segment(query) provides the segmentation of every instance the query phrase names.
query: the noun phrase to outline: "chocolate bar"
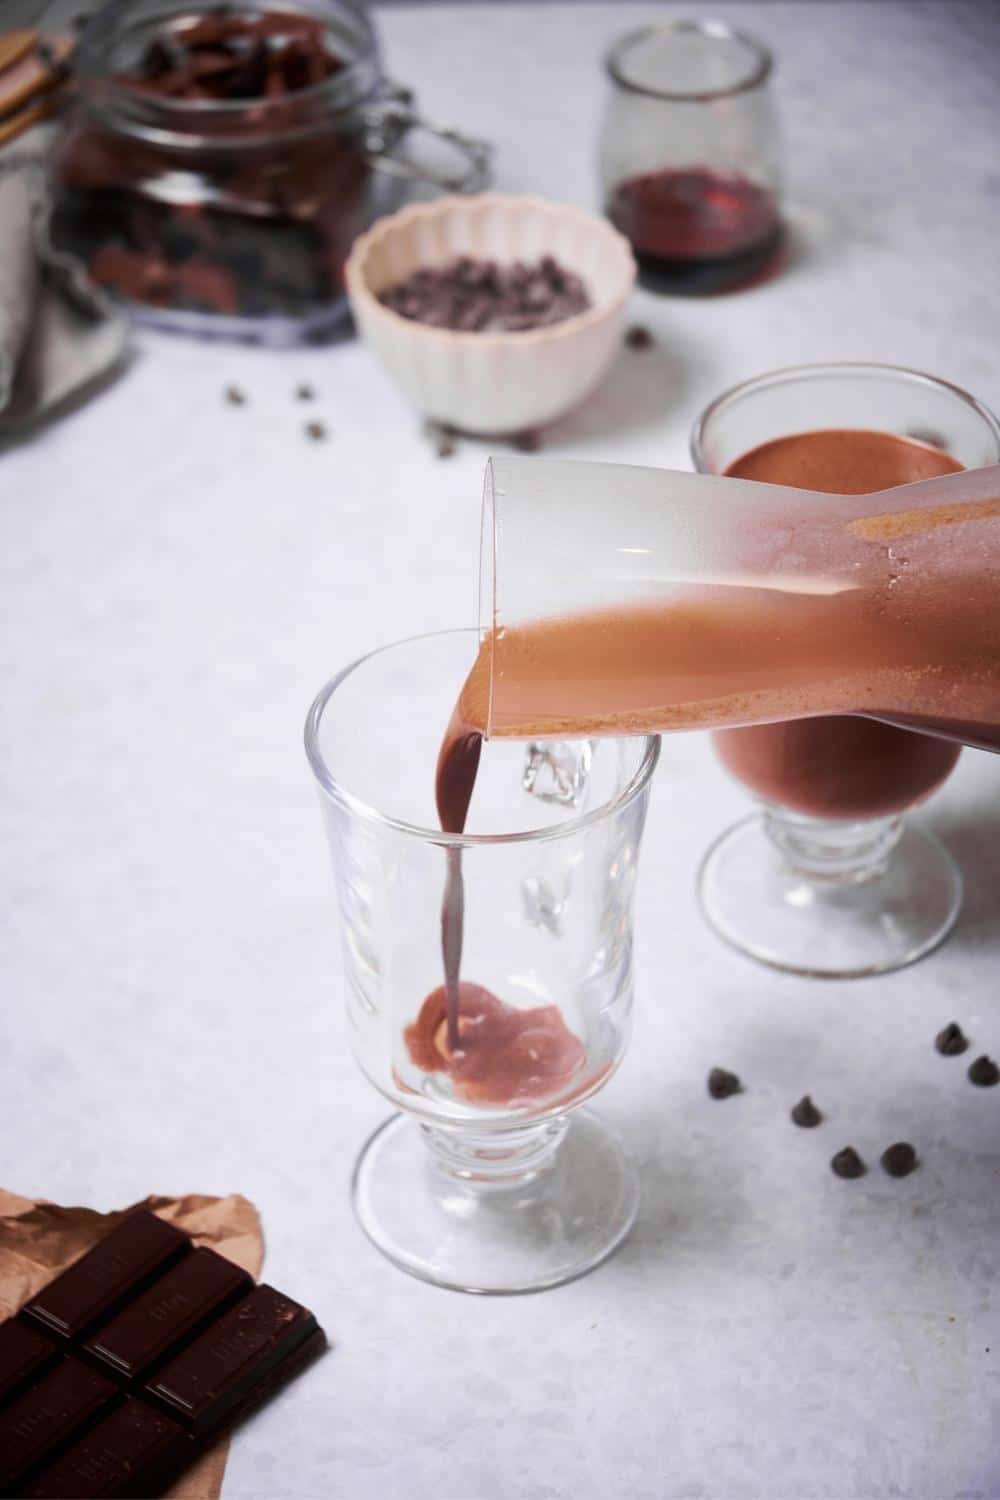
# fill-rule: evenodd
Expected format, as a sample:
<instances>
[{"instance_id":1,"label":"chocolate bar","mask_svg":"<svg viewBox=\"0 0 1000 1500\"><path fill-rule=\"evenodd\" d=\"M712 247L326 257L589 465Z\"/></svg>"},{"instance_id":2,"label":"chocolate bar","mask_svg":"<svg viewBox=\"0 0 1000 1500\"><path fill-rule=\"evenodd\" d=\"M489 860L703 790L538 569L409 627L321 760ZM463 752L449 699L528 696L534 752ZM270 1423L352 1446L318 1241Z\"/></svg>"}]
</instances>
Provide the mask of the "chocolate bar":
<instances>
[{"instance_id":1,"label":"chocolate bar","mask_svg":"<svg viewBox=\"0 0 1000 1500\"><path fill-rule=\"evenodd\" d=\"M243 1271L208 1248L195 1249L186 1235L154 1214L138 1210L0 1326L0 1495L43 1497L141 1497L158 1495L223 1433L326 1348L326 1337L309 1310L265 1285L256 1286Z\"/></svg>"}]
</instances>

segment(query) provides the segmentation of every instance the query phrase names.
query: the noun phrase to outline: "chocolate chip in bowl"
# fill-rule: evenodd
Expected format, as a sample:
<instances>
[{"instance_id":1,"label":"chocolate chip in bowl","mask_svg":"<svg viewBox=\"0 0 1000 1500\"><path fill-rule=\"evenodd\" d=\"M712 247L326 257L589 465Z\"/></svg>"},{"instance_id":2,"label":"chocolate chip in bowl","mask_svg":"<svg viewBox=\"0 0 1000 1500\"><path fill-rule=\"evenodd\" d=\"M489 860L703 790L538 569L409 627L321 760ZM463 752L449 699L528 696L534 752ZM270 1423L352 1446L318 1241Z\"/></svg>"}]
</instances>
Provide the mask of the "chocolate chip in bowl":
<instances>
[{"instance_id":1,"label":"chocolate chip in bowl","mask_svg":"<svg viewBox=\"0 0 1000 1500\"><path fill-rule=\"evenodd\" d=\"M597 385L620 350L627 305L636 275L629 244L608 223L578 208L545 200L489 193L415 205L380 221L355 243L344 274L356 326L399 389L424 416L452 431L506 438L537 431L576 405Z\"/></svg>"},{"instance_id":2,"label":"chocolate chip in bowl","mask_svg":"<svg viewBox=\"0 0 1000 1500\"><path fill-rule=\"evenodd\" d=\"M536 263L515 262L510 265L463 256L439 268L422 268L379 294L381 304L414 321L459 332L523 332L556 324L587 310L592 305L583 280L546 255Z\"/></svg>"}]
</instances>

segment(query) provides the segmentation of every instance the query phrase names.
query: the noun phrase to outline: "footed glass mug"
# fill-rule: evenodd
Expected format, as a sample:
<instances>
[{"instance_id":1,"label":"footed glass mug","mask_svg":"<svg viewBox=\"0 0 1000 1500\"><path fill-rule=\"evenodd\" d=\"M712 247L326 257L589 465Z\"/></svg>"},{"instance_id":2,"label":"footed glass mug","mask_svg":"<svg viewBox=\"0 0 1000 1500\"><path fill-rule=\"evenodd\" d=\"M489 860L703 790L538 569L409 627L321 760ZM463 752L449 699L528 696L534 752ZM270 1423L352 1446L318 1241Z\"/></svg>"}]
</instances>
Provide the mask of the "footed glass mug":
<instances>
[{"instance_id":1,"label":"footed glass mug","mask_svg":"<svg viewBox=\"0 0 1000 1500\"><path fill-rule=\"evenodd\" d=\"M851 977L893 970L928 953L948 935L960 910L962 881L954 861L932 833L903 815L938 789L958 762L959 745L858 716L813 718L718 731L713 740L724 766L756 796L762 810L723 834L706 856L699 877L700 902L709 924L732 946L774 967L816 976ZM1000 426L994 416L967 393L931 376L893 366L843 363L785 369L751 380L722 394L701 414L692 431L692 456L696 469L834 493L864 494L948 471L1000 463ZM901 570L907 567L906 542L895 548Z\"/></svg>"},{"instance_id":2,"label":"footed glass mug","mask_svg":"<svg viewBox=\"0 0 1000 1500\"><path fill-rule=\"evenodd\" d=\"M309 711L305 739L334 861L353 1048L365 1076L400 1110L366 1144L353 1175L354 1208L367 1235L396 1265L428 1281L471 1292L517 1292L555 1285L592 1269L622 1241L633 1221L639 1199L635 1171L613 1133L582 1105L604 1086L622 1058L629 1035L632 1004L632 905L640 840L659 742L656 738L607 739L595 746L493 744L484 747L465 834L443 833L435 808L435 763L456 696L479 644L476 630L460 630L400 641L353 663L324 687ZM450 1034L441 939L458 916L461 956L457 1038ZM443 896L457 872L464 899L443 912Z\"/></svg>"}]
</instances>

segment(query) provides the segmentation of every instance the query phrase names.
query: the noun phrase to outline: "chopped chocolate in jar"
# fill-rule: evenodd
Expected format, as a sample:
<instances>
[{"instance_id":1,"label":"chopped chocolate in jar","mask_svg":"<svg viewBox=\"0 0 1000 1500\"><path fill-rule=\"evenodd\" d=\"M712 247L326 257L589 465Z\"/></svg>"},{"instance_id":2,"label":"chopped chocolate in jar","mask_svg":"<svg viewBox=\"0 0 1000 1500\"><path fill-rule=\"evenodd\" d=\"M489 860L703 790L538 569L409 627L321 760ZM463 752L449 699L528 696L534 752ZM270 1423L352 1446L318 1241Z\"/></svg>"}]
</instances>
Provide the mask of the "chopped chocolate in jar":
<instances>
[{"instance_id":1,"label":"chopped chocolate in jar","mask_svg":"<svg viewBox=\"0 0 1000 1500\"><path fill-rule=\"evenodd\" d=\"M313 388L305 383L297 387L295 394L297 400L309 402L315 399L315 392Z\"/></svg>"},{"instance_id":2,"label":"chopped chocolate in jar","mask_svg":"<svg viewBox=\"0 0 1000 1500\"><path fill-rule=\"evenodd\" d=\"M324 441L328 435L326 426L322 422L314 421L306 424L305 431L308 437L314 441Z\"/></svg>"},{"instance_id":3,"label":"chopped chocolate in jar","mask_svg":"<svg viewBox=\"0 0 1000 1500\"><path fill-rule=\"evenodd\" d=\"M850 1180L859 1178L865 1174L867 1169L862 1159L853 1147L847 1146L833 1156L830 1165L834 1174L841 1178Z\"/></svg>"},{"instance_id":4,"label":"chopped chocolate in jar","mask_svg":"<svg viewBox=\"0 0 1000 1500\"><path fill-rule=\"evenodd\" d=\"M967 1070L969 1079L973 1084L979 1087L991 1087L996 1085L1000 1079L1000 1070L995 1062L988 1056L984 1054L974 1061Z\"/></svg>"},{"instance_id":5,"label":"chopped chocolate in jar","mask_svg":"<svg viewBox=\"0 0 1000 1500\"><path fill-rule=\"evenodd\" d=\"M403 280L384 289L378 296L383 306L411 321L460 333L525 332L557 324L586 311L592 303L583 280L549 255L532 264L520 260L510 265L463 256L442 266L419 268Z\"/></svg>"},{"instance_id":6,"label":"chopped chocolate in jar","mask_svg":"<svg viewBox=\"0 0 1000 1500\"><path fill-rule=\"evenodd\" d=\"M807 1094L793 1106L790 1112L791 1119L798 1126L804 1128L815 1128L821 1124L824 1117Z\"/></svg>"},{"instance_id":7,"label":"chopped chocolate in jar","mask_svg":"<svg viewBox=\"0 0 1000 1500\"><path fill-rule=\"evenodd\" d=\"M707 1082L708 1093L713 1099L720 1100L728 1098L743 1091L742 1083L736 1074L720 1067L713 1067L708 1075Z\"/></svg>"},{"instance_id":8,"label":"chopped chocolate in jar","mask_svg":"<svg viewBox=\"0 0 1000 1500\"><path fill-rule=\"evenodd\" d=\"M246 405L247 399L246 395L242 389L235 385L229 385L225 391L225 400L229 405L238 406Z\"/></svg>"},{"instance_id":9,"label":"chopped chocolate in jar","mask_svg":"<svg viewBox=\"0 0 1000 1500\"><path fill-rule=\"evenodd\" d=\"M180 18L149 43L134 70L120 76L143 91L178 99L225 101L270 98L296 93L322 82L343 68L343 61L330 49L322 22L304 14L274 10L262 14L213 12Z\"/></svg>"},{"instance_id":10,"label":"chopped chocolate in jar","mask_svg":"<svg viewBox=\"0 0 1000 1500\"><path fill-rule=\"evenodd\" d=\"M905 1177L915 1170L919 1164L915 1149L909 1142L898 1142L889 1146L882 1154L880 1161L883 1168L890 1176L897 1178Z\"/></svg>"},{"instance_id":11,"label":"chopped chocolate in jar","mask_svg":"<svg viewBox=\"0 0 1000 1500\"><path fill-rule=\"evenodd\" d=\"M969 1042L957 1022L951 1022L935 1037L935 1048L942 1056L955 1056L964 1053L968 1048Z\"/></svg>"}]
</instances>

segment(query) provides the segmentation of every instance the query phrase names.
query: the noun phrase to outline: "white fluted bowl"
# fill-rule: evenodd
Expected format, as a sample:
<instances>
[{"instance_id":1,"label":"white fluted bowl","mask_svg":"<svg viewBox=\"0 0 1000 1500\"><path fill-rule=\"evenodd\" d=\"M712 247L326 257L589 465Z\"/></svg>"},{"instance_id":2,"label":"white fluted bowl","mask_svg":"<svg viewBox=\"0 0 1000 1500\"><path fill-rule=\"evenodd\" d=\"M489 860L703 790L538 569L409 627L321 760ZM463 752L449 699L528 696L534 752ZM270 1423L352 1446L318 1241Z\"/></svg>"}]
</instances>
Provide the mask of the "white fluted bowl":
<instances>
[{"instance_id":1,"label":"white fluted bowl","mask_svg":"<svg viewBox=\"0 0 1000 1500\"><path fill-rule=\"evenodd\" d=\"M617 352L636 269L629 243L606 222L578 208L533 197L490 194L455 196L407 208L380 221L356 241L346 266L346 286L357 327L399 388L419 410L438 422L472 433L509 434L540 426L570 410L598 384ZM440 266L464 255L501 262L536 261L547 253L584 280L592 303L585 312L555 325L523 332L455 332L408 320L379 303L378 294L420 268Z\"/></svg>"}]
</instances>

